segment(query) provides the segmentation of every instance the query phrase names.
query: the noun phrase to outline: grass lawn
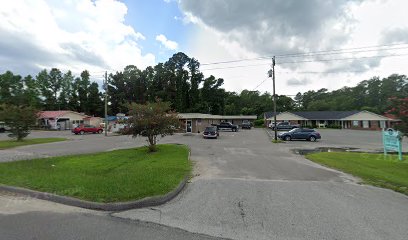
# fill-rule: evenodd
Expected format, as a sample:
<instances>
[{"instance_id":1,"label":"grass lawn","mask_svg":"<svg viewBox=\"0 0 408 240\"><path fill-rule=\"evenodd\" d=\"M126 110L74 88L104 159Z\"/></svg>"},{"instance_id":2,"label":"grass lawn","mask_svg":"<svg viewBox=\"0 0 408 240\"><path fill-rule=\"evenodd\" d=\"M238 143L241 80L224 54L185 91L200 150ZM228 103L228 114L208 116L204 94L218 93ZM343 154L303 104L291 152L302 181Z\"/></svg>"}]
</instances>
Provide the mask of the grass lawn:
<instances>
[{"instance_id":1,"label":"grass lawn","mask_svg":"<svg viewBox=\"0 0 408 240\"><path fill-rule=\"evenodd\" d=\"M21 146L28 145L39 144L55 142L63 141L68 140L65 138L37 138L33 139L24 139L23 141L9 140L1 140L0 143L0 150L3 149L7 149Z\"/></svg>"},{"instance_id":2,"label":"grass lawn","mask_svg":"<svg viewBox=\"0 0 408 240\"><path fill-rule=\"evenodd\" d=\"M181 181L190 173L192 167L188 158L189 150L185 145L168 145L158 145L158 151L154 153L148 153L146 147L80 155L58 157L12 162L0 163L0 184L15 186L63 195L98 202L114 202L134 200L150 196L162 195L176 188Z\"/></svg>"},{"instance_id":3,"label":"grass lawn","mask_svg":"<svg viewBox=\"0 0 408 240\"><path fill-rule=\"evenodd\" d=\"M323 152L321 153L315 153L306 155L306 158L313 161L326 166L337 169L361 178L365 183L380 187L389 188L408 195L408 157L403 155L403 161L399 161L396 155L388 155L385 158L383 154L360 153L340 152Z\"/></svg>"}]
</instances>

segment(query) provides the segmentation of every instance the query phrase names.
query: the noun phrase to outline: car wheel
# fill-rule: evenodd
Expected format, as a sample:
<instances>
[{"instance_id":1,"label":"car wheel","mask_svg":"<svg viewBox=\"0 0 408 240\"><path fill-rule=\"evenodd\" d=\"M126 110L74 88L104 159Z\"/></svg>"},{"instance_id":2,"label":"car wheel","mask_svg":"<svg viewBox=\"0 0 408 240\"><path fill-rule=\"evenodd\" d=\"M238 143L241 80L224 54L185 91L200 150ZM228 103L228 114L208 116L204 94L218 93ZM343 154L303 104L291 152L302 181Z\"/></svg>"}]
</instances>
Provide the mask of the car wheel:
<instances>
[{"instance_id":1,"label":"car wheel","mask_svg":"<svg viewBox=\"0 0 408 240\"><path fill-rule=\"evenodd\" d=\"M84 133L84 131L80 131L80 134L83 135Z\"/></svg>"},{"instance_id":2,"label":"car wheel","mask_svg":"<svg viewBox=\"0 0 408 240\"><path fill-rule=\"evenodd\" d=\"M284 139L286 141L291 141L291 137L289 136L285 136Z\"/></svg>"},{"instance_id":3,"label":"car wheel","mask_svg":"<svg viewBox=\"0 0 408 240\"><path fill-rule=\"evenodd\" d=\"M309 138L310 141L315 142L316 141L316 137L312 136Z\"/></svg>"},{"instance_id":4,"label":"car wheel","mask_svg":"<svg viewBox=\"0 0 408 240\"><path fill-rule=\"evenodd\" d=\"M104 131L102 130L100 130L99 129L98 134L100 134Z\"/></svg>"}]
</instances>

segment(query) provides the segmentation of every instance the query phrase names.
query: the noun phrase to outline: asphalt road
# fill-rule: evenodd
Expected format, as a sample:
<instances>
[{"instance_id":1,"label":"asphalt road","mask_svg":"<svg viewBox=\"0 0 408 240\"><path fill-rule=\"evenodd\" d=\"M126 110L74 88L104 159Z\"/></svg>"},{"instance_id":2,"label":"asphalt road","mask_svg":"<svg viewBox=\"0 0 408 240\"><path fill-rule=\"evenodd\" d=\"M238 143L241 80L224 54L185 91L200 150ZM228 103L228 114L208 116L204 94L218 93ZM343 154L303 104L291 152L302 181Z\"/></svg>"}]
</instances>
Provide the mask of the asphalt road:
<instances>
[{"instance_id":1,"label":"asphalt road","mask_svg":"<svg viewBox=\"0 0 408 240\"><path fill-rule=\"evenodd\" d=\"M292 148L313 148L321 146L352 147L375 150L381 149L381 141L377 136L378 132L322 130L323 140L315 143L299 141L278 144L272 144L265 129L253 129L236 132L222 132L219 139L204 139L198 135L185 136L180 134L164 138L160 143L184 143L191 147L191 157L195 164L195 176L185 190L173 200L162 206L108 214L69 207L34 199L16 200L12 197L0 195L0 235L0 239L36 239L52 239L56 237L60 239L118 238L157 239L195 239L205 239L209 236L238 239L405 239L408 234L408 197L393 191L357 184L358 180L346 174L323 167L293 153ZM144 140L122 136L106 138L100 135L73 136L67 135L74 140L67 142L30 146L14 149L24 158L29 158L36 154L49 156L105 150L144 145ZM3 160L9 161L13 153L2 150Z\"/></svg>"},{"instance_id":2,"label":"asphalt road","mask_svg":"<svg viewBox=\"0 0 408 240\"><path fill-rule=\"evenodd\" d=\"M196 163L196 176L185 191L174 200L162 206L148 209L137 209L114 214L117 217L152 222L180 228L193 232L235 239L401 239L405 239L408 234L408 197L389 190L359 185L354 178L345 174L322 167L292 153L291 148L304 147L311 148L328 144L324 141L315 143L307 142L294 142L272 145L265 130L254 129L249 131L242 131L235 133L222 133L219 140L204 140L198 136L184 136L184 140L191 148L191 157Z\"/></svg>"},{"instance_id":3,"label":"asphalt road","mask_svg":"<svg viewBox=\"0 0 408 240\"><path fill-rule=\"evenodd\" d=\"M151 223L147 223L135 221L121 221L108 216L98 216L86 214L77 214L67 213L63 214L43 212L29 212L22 214L17 214L9 216L0 215L0 239L5 240L18 239L25 240L29 239L36 240L56 239L63 240L94 239L96 240L109 239L115 240L120 239L145 239L166 240L170 239L179 240L204 240L219 239L199 234L190 233L182 230Z\"/></svg>"},{"instance_id":4,"label":"asphalt road","mask_svg":"<svg viewBox=\"0 0 408 240\"><path fill-rule=\"evenodd\" d=\"M143 239L162 240L166 239L177 240L210 240L221 239L200 234L191 233L186 231L157 224L137 221L122 220L117 218L111 217L110 213L87 210L54 203L0 192L0 240L76 240L82 239L91 240L98 240L139 239Z\"/></svg>"}]
</instances>

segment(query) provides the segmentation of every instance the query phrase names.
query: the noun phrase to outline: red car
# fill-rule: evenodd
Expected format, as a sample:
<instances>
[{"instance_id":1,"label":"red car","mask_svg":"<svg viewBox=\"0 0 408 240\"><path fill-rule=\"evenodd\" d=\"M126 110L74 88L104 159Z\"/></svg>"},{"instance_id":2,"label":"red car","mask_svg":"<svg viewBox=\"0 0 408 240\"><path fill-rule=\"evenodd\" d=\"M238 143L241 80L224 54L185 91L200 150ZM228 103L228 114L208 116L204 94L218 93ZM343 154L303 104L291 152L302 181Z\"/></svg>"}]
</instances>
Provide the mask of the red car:
<instances>
[{"instance_id":1,"label":"red car","mask_svg":"<svg viewBox=\"0 0 408 240\"><path fill-rule=\"evenodd\" d=\"M99 127L97 127L89 125L81 125L83 126L79 126L73 129L72 132L77 135L77 134L81 134L82 135L86 133L96 133L101 134L103 132L103 128Z\"/></svg>"}]
</instances>

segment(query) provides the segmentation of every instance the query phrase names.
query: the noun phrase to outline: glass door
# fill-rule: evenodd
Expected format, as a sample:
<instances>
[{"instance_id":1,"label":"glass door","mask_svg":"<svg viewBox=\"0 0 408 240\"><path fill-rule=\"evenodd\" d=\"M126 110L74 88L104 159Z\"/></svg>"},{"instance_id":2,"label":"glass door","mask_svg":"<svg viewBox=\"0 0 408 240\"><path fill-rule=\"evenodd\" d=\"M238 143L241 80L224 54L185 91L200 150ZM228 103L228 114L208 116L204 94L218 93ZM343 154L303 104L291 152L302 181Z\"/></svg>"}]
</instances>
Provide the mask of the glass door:
<instances>
[{"instance_id":1,"label":"glass door","mask_svg":"<svg viewBox=\"0 0 408 240\"><path fill-rule=\"evenodd\" d=\"M186 133L192 133L192 120L186 120Z\"/></svg>"}]
</instances>

